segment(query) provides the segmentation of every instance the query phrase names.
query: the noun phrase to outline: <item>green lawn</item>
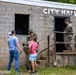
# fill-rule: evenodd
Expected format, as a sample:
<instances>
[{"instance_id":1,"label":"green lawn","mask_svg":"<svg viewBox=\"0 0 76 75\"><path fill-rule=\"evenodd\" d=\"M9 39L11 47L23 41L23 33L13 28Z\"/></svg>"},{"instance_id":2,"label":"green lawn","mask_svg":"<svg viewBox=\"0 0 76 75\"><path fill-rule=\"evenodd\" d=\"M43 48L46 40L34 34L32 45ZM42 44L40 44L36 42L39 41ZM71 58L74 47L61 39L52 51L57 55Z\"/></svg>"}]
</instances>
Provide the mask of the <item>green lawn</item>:
<instances>
[{"instance_id":1,"label":"green lawn","mask_svg":"<svg viewBox=\"0 0 76 75\"><path fill-rule=\"evenodd\" d=\"M38 68L38 73L34 74L37 75L76 75L76 66L68 66L64 67L42 67ZM25 69L25 67L20 67L20 72L21 70L20 74L16 73L13 69L11 70L10 74L3 74L6 75L30 75Z\"/></svg>"}]
</instances>

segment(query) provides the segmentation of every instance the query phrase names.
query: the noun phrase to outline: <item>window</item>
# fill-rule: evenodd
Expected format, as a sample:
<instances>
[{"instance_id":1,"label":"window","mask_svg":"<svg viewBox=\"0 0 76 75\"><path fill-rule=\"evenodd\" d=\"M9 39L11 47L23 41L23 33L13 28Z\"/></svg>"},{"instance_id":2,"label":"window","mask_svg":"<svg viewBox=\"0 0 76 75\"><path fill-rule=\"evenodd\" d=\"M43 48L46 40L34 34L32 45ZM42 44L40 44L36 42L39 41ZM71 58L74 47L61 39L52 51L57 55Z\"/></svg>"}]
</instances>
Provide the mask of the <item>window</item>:
<instances>
[{"instance_id":1,"label":"window","mask_svg":"<svg viewBox=\"0 0 76 75\"><path fill-rule=\"evenodd\" d=\"M29 23L29 15L19 14L15 14L15 30L17 35L28 35Z\"/></svg>"}]
</instances>

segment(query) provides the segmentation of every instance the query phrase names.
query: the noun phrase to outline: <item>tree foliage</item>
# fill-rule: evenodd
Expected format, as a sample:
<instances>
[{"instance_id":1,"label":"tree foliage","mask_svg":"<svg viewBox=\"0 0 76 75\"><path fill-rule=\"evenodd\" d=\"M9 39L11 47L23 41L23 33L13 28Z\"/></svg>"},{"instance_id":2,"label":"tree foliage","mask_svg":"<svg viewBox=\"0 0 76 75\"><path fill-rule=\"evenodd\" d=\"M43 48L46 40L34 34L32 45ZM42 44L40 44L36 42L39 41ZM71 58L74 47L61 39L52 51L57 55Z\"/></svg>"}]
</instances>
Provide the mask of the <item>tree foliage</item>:
<instances>
[{"instance_id":1,"label":"tree foliage","mask_svg":"<svg viewBox=\"0 0 76 75\"><path fill-rule=\"evenodd\" d=\"M76 4L76 0L44 0L47 1L51 1L58 2L69 3Z\"/></svg>"}]
</instances>

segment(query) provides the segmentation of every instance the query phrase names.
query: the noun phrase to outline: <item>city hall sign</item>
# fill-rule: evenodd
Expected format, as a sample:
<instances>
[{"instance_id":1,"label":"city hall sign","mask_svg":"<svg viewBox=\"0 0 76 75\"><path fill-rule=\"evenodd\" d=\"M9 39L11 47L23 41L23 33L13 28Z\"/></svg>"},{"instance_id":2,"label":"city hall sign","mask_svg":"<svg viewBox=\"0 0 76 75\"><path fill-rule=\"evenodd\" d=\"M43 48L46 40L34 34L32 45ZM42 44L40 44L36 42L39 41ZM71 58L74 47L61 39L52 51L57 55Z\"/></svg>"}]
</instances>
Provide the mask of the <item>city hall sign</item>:
<instances>
[{"instance_id":1,"label":"city hall sign","mask_svg":"<svg viewBox=\"0 0 76 75\"><path fill-rule=\"evenodd\" d=\"M61 15L72 16L76 16L76 11L67 10L61 9L49 9L45 8L44 10L43 8L43 12L44 14L57 15Z\"/></svg>"}]
</instances>

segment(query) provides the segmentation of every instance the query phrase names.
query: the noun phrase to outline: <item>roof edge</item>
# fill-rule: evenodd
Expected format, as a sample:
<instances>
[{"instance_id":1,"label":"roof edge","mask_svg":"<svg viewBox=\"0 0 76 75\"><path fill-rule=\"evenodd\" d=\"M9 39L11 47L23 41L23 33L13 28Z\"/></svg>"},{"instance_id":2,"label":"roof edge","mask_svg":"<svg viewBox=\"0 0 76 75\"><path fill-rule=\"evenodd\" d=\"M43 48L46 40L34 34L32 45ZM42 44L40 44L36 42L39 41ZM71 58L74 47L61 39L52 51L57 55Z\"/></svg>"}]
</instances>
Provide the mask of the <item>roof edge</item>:
<instances>
[{"instance_id":1,"label":"roof edge","mask_svg":"<svg viewBox=\"0 0 76 75\"><path fill-rule=\"evenodd\" d=\"M28 0L30 1L26 0L0 0L0 1L7 2L15 3L24 4L30 5L41 6L45 7L58 8L65 9L76 10L76 5L74 4L70 4L57 2L54 2L50 1L52 2L46 1L36 1Z\"/></svg>"}]
</instances>

